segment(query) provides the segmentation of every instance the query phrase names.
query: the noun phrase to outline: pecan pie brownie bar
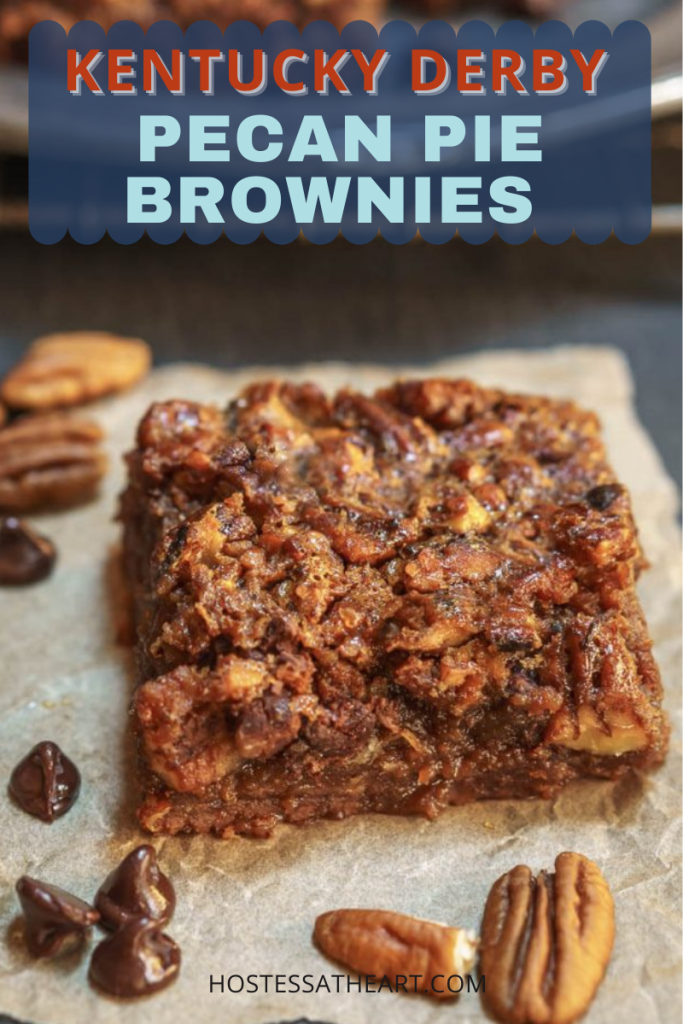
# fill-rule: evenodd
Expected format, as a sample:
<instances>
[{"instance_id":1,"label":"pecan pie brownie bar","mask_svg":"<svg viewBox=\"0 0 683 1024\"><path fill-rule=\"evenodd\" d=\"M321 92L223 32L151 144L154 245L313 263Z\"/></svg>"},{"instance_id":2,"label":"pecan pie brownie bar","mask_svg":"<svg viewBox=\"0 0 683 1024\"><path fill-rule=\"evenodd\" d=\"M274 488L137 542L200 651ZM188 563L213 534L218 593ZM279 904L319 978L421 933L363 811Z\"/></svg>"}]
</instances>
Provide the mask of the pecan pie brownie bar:
<instances>
[{"instance_id":1,"label":"pecan pie brownie bar","mask_svg":"<svg viewBox=\"0 0 683 1024\"><path fill-rule=\"evenodd\" d=\"M347 390L328 398L314 384L257 383L224 410L177 400L153 406L139 427L138 446L128 457L130 481L122 500L126 561L138 627L141 681L132 702L144 792L139 821L151 831L267 834L278 821L298 822L370 812L436 814L446 806L484 798L550 797L573 778L615 778L633 769L652 769L662 761L668 743L661 684L634 584L644 563L627 495L607 463L596 417L571 403L484 389L465 380L403 381L370 397Z\"/></svg>"}]
</instances>

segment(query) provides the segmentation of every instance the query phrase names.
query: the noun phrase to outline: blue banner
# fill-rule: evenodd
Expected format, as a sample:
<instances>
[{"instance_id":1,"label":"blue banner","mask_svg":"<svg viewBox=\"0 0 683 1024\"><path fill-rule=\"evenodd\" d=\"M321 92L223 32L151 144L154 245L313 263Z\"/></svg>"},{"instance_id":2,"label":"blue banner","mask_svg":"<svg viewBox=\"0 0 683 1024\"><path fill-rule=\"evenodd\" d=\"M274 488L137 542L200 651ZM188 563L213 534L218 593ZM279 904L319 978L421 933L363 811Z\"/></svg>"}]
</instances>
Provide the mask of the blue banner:
<instances>
[{"instance_id":1,"label":"blue banner","mask_svg":"<svg viewBox=\"0 0 683 1024\"><path fill-rule=\"evenodd\" d=\"M54 22L38 23L30 35L30 230L38 241L51 245L68 233L88 245L107 233L127 245L145 234L165 245L186 233L199 244L214 241L223 234L244 245L264 234L278 244L290 243L301 233L320 245L342 234L353 243L365 244L378 234L397 245L410 241L418 231L429 243L442 244L457 234L476 245L498 233L507 243L522 243L535 232L547 243L561 243L574 232L585 242L600 243L613 232L628 244L643 241L650 232L650 36L643 24L628 21L612 32L600 22L586 22L575 31L553 20L535 29L514 20L497 29L476 20L456 30L442 21L429 22L419 30L396 20L379 30L364 22L353 22L340 32L327 22L314 22L301 32L289 22L276 22L261 33L251 22L236 22L224 32L210 22L197 22L185 32L170 22L157 22L147 32L132 22L118 22L108 32L93 22L78 22L68 34Z\"/></svg>"}]
</instances>

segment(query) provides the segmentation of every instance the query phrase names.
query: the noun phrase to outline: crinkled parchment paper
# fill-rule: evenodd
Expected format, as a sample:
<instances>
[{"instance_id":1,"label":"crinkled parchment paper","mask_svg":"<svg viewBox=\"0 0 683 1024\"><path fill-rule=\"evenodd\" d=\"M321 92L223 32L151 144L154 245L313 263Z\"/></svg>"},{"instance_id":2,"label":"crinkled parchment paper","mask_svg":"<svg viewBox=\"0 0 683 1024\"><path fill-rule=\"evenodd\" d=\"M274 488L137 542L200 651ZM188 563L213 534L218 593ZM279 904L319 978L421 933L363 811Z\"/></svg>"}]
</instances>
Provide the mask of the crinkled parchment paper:
<instances>
[{"instance_id":1,"label":"crinkled parchment paper","mask_svg":"<svg viewBox=\"0 0 683 1024\"><path fill-rule=\"evenodd\" d=\"M123 855L144 839L133 816L135 797L126 714L132 684L130 652L115 645L117 602L115 553L120 531L113 517L124 474L120 456L131 444L138 419L152 400L181 397L222 402L262 370L232 373L185 365L159 369L137 391L99 404L94 410L108 431L112 468L99 503L65 514L41 517L38 524L57 541L61 558L55 575L43 586L0 593L0 781L34 742L55 739L82 769L82 797L70 813L50 827L20 812L0 790L0 1011L39 1024L87 1024L197 1021L254 1024L305 1017L334 1024L464 1022L485 1021L477 994L464 995L456 1005L393 994L279 994L275 992L234 995L209 992L209 975L292 974L332 975L341 971L315 951L309 939L316 914L338 906L378 906L476 929L491 882L518 862L549 869L560 850L577 850L598 861L616 896L617 940L612 964L587 1019L594 1024L680 1022L680 812L680 558L675 491L633 411L631 378L623 359L611 349L564 348L553 351L486 353L416 371L469 375L483 383L572 398L600 411L613 464L631 490L651 570L642 578L641 592L665 680L674 733L667 766L653 778L626 784L589 783L575 786L553 802L497 802L454 808L435 821L371 817L280 829L273 840L155 839L162 863L176 885L179 906L168 930L181 945L184 959L179 981L166 992L134 1004L121 1004L97 995L86 983L88 955L61 963L32 964L17 938L15 879L25 873L44 878L88 899ZM329 364L302 368L289 376L309 377L332 389L345 382L368 389L397 375L394 369Z\"/></svg>"}]
</instances>

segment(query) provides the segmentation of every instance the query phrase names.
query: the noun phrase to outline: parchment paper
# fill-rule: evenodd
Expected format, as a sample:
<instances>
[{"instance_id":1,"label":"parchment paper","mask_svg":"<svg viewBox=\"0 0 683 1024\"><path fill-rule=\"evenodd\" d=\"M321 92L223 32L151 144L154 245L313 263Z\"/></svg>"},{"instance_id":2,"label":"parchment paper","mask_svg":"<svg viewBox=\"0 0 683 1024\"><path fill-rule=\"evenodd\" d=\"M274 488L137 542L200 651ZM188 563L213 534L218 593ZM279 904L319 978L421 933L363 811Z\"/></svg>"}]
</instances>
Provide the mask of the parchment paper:
<instances>
[{"instance_id":1,"label":"parchment paper","mask_svg":"<svg viewBox=\"0 0 683 1024\"><path fill-rule=\"evenodd\" d=\"M133 817L135 798L126 716L132 683L130 652L115 645L117 592L114 554L120 533L113 517L124 474L119 456L131 445L137 421L151 400L178 397L224 402L239 386L269 370L228 373L187 365L159 369L133 393L98 404L93 410L106 428L113 466L99 502L82 509L37 520L59 545L60 566L49 582L23 591L0 591L0 779L3 785L14 765L37 740L55 739L80 767L84 782L81 798L71 813L50 827L24 814L0 791L0 1011L41 1024L141 1024L146 1021L256 1024L305 1017L335 1024L472 1022L485 1020L477 994L464 995L456 1005L392 993L294 994L263 993L234 995L209 990L209 976L263 974L331 976L342 972L313 949L310 938L315 915L339 906L385 907L476 929L490 884L516 863L549 869L562 849L579 851L599 862L616 896L617 942L609 973L587 1018L591 1024L681 1022L680 555L674 488L633 412L629 372L621 356L609 349L564 348L546 352L485 353L416 371L469 375L479 381L525 391L571 396L601 413L613 465L630 488L651 570L643 577L641 591L665 682L675 733L666 767L653 778L631 784L588 783L575 786L554 801L482 803L450 810L432 824L418 818L365 817L298 828L285 826L270 841L181 838L155 840L162 864L175 883L179 905L168 931L183 947L183 968L178 982L164 993L129 1005L98 996L86 983L88 956L36 966L20 943L14 882L23 872L48 880L88 899L123 855L144 839ZM284 373L311 378L330 388L348 382L367 389L408 370L327 364Z\"/></svg>"}]
</instances>

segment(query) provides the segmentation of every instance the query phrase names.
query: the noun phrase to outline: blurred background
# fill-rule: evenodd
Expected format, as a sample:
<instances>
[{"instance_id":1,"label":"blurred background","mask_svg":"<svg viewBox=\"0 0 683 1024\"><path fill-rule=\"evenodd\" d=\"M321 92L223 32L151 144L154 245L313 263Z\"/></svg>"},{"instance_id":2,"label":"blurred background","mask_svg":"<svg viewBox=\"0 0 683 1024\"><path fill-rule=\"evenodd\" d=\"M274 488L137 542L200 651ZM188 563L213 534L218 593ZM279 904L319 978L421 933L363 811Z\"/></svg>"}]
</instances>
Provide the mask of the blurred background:
<instances>
[{"instance_id":1,"label":"blurred background","mask_svg":"<svg viewBox=\"0 0 683 1024\"><path fill-rule=\"evenodd\" d=\"M613 239L593 248L574 239L553 248L535 239L517 248L494 239L478 247L456 240L436 248L419 241L396 248L380 239L358 248L342 239L320 248L301 241L282 248L263 240L242 248L224 239L206 248L184 240L165 248L146 240L126 248L107 239L87 248L66 239L53 247L40 246L27 231L27 87L25 67L7 52L0 70L0 374L9 368L35 336L53 331L95 329L146 338L152 345L157 363L193 359L226 367L311 360L364 360L391 363L421 363L475 349L539 347L569 344L617 346L627 355L634 374L638 409L672 476L681 483L681 5L651 0L524 0L528 19L551 15L574 25L592 16L613 26L632 16L647 21L653 36L653 232L646 242L632 248ZM448 16L459 22L475 16L495 22L512 15L492 5L449 4ZM444 17L442 0L430 0L432 12ZM0 14L14 3L1 0ZM405 7L393 14L406 17Z\"/></svg>"}]
</instances>

